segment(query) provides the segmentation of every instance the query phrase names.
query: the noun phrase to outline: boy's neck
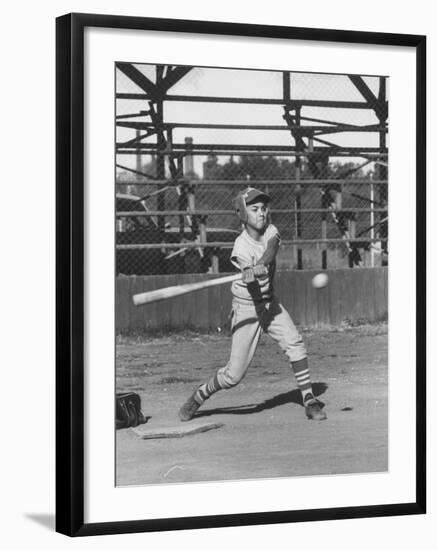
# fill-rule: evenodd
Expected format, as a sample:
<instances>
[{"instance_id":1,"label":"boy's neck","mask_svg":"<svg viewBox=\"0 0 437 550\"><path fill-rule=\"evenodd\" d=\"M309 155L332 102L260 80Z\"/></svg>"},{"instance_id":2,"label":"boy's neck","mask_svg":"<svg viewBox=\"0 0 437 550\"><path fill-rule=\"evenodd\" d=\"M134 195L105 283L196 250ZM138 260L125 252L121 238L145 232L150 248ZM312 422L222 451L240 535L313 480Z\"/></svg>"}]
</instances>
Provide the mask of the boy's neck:
<instances>
[{"instance_id":1,"label":"boy's neck","mask_svg":"<svg viewBox=\"0 0 437 550\"><path fill-rule=\"evenodd\" d=\"M252 239L256 241L260 241L262 236L263 235L265 231L265 227L261 230L252 227L245 224L245 229L246 231Z\"/></svg>"}]
</instances>

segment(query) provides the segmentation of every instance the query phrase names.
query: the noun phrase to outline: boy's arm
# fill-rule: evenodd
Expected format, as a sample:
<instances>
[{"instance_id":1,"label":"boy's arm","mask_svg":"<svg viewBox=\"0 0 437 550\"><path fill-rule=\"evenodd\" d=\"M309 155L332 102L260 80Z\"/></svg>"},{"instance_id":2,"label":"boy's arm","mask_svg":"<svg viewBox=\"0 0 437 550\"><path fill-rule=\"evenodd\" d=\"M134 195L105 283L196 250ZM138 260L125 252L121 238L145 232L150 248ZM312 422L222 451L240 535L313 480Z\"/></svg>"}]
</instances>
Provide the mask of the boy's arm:
<instances>
[{"instance_id":1,"label":"boy's arm","mask_svg":"<svg viewBox=\"0 0 437 550\"><path fill-rule=\"evenodd\" d=\"M238 257L234 257L235 261L242 273L242 281L246 284L251 283L255 281L255 275L254 270L256 266L251 266L244 262L239 258Z\"/></svg>"},{"instance_id":2,"label":"boy's arm","mask_svg":"<svg viewBox=\"0 0 437 550\"><path fill-rule=\"evenodd\" d=\"M267 246L265 251L257 263L259 265L267 267L275 260L278 250L279 250L280 238L278 234L271 237L267 243Z\"/></svg>"},{"instance_id":3,"label":"boy's arm","mask_svg":"<svg viewBox=\"0 0 437 550\"><path fill-rule=\"evenodd\" d=\"M238 266L242 273L242 281L246 284L253 283L257 277L267 275L268 271L266 267L259 264L252 266L247 263L240 258L234 256L234 264L238 265Z\"/></svg>"}]
</instances>

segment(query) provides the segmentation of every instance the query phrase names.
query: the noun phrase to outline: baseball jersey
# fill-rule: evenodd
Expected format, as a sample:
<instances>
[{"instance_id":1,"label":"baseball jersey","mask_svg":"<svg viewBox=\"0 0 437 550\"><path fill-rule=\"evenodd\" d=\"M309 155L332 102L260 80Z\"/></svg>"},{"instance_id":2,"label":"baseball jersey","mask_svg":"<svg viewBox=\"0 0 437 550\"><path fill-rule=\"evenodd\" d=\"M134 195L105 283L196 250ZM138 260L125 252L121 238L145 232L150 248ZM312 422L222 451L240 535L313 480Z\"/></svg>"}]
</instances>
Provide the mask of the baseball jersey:
<instances>
[{"instance_id":1,"label":"baseball jersey","mask_svg":"<svg viewBox=\"0 0 437 550\"><path fill-rule=\"evenodd\" d=\"M241 269L254 266L260 260L267 248L267 244L270 239L276 236L280 241L280 236L278 230L273 224L269 224L261 237L260 241L254 240L245 229L236 240L231 255L231 262L237 267ZM275 260L269 267L268 274L263 277L258 278L252 283L247 284L240 280L234 281L231 288L234 298L237 302L246 303L269 301L273 298L273 281L276 264Z\"/></svg>"}]
</instances>

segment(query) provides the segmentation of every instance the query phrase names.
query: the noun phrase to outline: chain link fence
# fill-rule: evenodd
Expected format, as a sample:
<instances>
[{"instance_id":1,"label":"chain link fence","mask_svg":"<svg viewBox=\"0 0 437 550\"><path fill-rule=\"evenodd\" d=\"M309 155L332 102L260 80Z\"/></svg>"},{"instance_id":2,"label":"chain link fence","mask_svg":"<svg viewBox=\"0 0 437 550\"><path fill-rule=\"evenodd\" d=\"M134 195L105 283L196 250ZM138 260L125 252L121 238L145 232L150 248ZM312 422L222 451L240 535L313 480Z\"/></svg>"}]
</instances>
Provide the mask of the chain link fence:
<instances>
[{"instance_id":1,"label":"chain link fence","mask_svg":"<svg viewBox=\"0 0 437 550\"><path fill-rule=\"evenodd\" d=\"M340 75L322 75L190 68L171 89L173 100L167 93L158 98L151 87L161 85L173 76L175 69L161 66L135 65L117 71L116 153L116 274L139 275L235 271L229 259L233 243L242 228L234 212L233 200L237 193L250 185L270 194L271 221L278 227L282 240L278 261L278 269L352 268L388 265L387 124L386 79ZM247 98L255 76L258 80L259 104L246 104ZM220 97L208 95L217 92L217 72L224 83ZM140 93L141 75L146 78L146 94ZM232 86L235 76L239 77L240 87ZM173 99L179 93L186 93L179 102Z\"/></svg>"}]
</instances>

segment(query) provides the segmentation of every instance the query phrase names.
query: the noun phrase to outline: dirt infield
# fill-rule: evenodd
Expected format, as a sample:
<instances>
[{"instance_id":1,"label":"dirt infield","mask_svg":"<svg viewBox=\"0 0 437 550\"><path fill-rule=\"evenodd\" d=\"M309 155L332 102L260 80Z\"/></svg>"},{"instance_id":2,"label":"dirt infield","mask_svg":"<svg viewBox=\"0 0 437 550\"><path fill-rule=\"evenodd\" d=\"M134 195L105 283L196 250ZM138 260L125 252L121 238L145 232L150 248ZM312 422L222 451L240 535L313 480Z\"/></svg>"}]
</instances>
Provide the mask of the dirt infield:
<instances>
[{"instance_id":1,"label":"dirt infield","mask_svg":"<svg viewBox=\"0 0 437 550\"><path fill-rule=\"evenodd\" d=\"M314 391L326 405L328 419L322 423L306 420L294 377L281 350L264 334L246 378L237 387L214 395L198 412L199 420L223 423L223 427L204 433L171 439L142 440L129 429L118 430L116 440L116 485L172 483L179 482L284 477L303 475L336 474L386 471L388 463L387 380L388 368L387 325L371 325L332 330L302 331L309 352ZM177 411L196 386L210 376L227 361L230 348L230 337L223 335L176 334L166 337L133 340L121 339L117 345L117 391L136 391L141 395L143 411L151 428L179 425Z\"/></svg>"}]
</instances>

